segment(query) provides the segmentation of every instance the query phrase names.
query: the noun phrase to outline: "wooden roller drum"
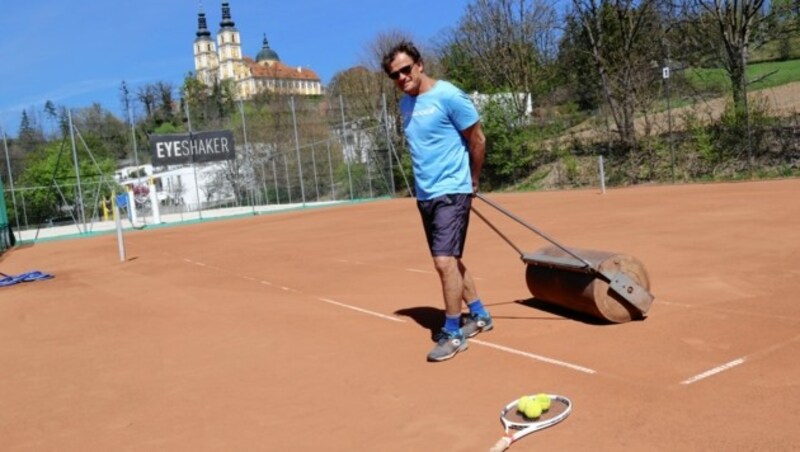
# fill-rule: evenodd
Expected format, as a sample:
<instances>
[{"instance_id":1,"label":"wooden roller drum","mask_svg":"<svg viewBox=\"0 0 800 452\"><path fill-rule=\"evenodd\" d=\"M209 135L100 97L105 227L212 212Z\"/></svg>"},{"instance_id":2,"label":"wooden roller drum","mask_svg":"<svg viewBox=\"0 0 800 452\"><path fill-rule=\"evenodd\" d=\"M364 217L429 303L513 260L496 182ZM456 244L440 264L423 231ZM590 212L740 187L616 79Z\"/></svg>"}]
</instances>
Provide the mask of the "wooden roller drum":
<instances>
[{"instance_id":1,"label":"wooden roller drum","mask_svg":"<svg viewBox=\"0 0 800 452\"><path fill-rule=\"evenodd\" d=\"M652 301L652 295L649 294L650 282L648 275L642 263L634 257L617 253L593 250L569 249L587 262L580 262L558 247L550 246L522 256L523 261L527 264L526 275L527 286L534 297L563 308L614 323L620 323L643 318ZM644 307L640 302L638 308L619 293L629 294L634 290L644 292ZM619 279L626 282L620 290ZM605 276L610 276L614 283L606 280ZM592 268L588 268L586 263L592 264Z\"/></svg>"}]
</instances>

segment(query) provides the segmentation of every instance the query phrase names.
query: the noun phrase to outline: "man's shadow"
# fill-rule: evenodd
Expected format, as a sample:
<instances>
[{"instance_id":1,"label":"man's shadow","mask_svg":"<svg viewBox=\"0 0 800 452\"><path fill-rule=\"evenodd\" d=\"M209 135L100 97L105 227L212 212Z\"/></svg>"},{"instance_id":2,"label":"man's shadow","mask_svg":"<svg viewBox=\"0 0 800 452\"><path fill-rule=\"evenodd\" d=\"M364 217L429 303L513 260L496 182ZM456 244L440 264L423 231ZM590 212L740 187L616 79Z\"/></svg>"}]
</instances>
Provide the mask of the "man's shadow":
<instances>
[{"instance_id":1,"label":"man's shadow","mask_svg":"<svg viewBox=\"0 0 800 452\"><path fill-rule=\"evenodd\" d=\"M443 309L426 306L415 307L402 309L395 311L395 314L401 316L409 317L422 327L430 331L431 340L435 341L435 337L439 334L444 323L445 314Z\"/></svg>"},{"instance_id":2,"label":"man's shadow","mask_svg":"<svg viewBox=\"0 0 800 452\"><path fill-rule=\"evenodd\" d=\"M516 300L485 305L491 310L492 306L512 303L528 307L535 310L545 312L559 317L556 318L549 316L507 316L493 315L494 319L529 321L543 320L552 321L575 321L591 325L612 325L613 323L565 308L537 298L531 298L522 300ZM419 306L395 311L395 315L409 317L422 327L429 330L432 341L439 333L444 323L445 314L443 309L426 306Z\"/></svg>"}]
</instances>

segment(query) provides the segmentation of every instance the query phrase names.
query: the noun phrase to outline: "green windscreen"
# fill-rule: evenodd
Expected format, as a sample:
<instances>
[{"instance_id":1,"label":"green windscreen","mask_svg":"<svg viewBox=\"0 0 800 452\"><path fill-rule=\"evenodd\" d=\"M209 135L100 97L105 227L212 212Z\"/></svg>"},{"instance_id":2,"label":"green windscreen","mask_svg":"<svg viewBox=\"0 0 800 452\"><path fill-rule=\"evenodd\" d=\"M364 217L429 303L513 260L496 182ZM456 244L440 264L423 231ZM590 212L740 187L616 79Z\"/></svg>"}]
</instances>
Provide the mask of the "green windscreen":
<instances>
[{"instance_id":1,"label":"green windscreen","mask_svg":"<svg viewBox=\"0 0 800 452\"><path fill-rule=\"evenodd\" d=\"M0 180L0 253L11 247L11 240L8 216L7 208L5 200L5 195L2 180Z\"/></svg>"}]
</instances>

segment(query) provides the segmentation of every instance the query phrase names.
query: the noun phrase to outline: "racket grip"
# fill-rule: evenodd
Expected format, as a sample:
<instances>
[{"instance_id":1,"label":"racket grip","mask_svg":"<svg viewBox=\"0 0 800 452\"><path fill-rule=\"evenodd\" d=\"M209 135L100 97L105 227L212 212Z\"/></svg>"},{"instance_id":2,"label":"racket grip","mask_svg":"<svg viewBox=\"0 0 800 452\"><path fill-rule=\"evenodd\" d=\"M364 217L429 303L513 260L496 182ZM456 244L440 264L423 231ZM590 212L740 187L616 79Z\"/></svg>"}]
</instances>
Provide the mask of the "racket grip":
<instances>
[{"instance_id":1,"label":"racket grip","mask_svg":"<svg viewBox=\"0 0 800 452\"><path fill-rule=\"evenodd\" d=\"M511 438L506 436L497 441L497 443L488 451L491 452L502 452L508 449L512 441Z\"/></svg>"}]
</instances>

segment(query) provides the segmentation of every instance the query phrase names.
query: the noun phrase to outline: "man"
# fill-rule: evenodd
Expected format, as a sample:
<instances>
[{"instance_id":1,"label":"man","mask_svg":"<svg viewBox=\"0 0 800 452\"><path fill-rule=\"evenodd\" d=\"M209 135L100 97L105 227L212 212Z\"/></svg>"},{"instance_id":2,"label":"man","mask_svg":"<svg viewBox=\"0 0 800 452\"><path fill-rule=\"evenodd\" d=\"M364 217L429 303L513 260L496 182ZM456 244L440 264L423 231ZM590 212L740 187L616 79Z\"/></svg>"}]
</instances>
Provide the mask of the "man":
<instances>
[{"instance_id":1,"label":"man","mask_svg":"<svg viewBox=\"0 0 800 452\"><path fill-rule=\"evenodd\" d=\"M427 357L429 361L444 361L467 349L467 338L493 328L492 319L479 298L473 279L461 259L467 232L472 198L477 191L480 171L484 160L485 140L477 110L465 93L447 81L433 79L425 73L423 60L417 48L409 41L401 41L383 57L382 68L404 94L400 102L404 130L411 152L418 209L421 215L429 248L442 285L446 318L441 334L437 335L437 344ZM461 327L461 301L467 303L470 314Z\"/></svg>"}]
</instances>

